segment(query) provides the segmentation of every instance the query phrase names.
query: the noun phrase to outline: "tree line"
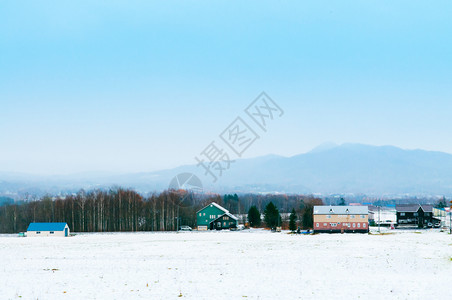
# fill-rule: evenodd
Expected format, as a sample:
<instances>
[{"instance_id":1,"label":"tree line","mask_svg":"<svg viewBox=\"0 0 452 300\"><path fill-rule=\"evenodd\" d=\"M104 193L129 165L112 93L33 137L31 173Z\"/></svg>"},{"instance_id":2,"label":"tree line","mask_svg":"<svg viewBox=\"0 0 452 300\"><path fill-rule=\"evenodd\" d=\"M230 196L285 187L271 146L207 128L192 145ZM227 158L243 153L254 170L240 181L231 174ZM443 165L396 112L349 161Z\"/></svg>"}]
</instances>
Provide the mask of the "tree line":
<instances>
[{"instance_id":1,"label":"tree line","mask_svg":"<svg viewBox=\"0 0 452 300\"><path fill-rule=\"evenodd\" d=\"M195 226L196 222L195 212L210 202L220 202L221 197L217 195L203 195L199 196L183 191L165 191L159 194L155 194L145 197L130 189L117 188L108 190L79 191L77 194L55 199L49 196L45 196L37 201L9 204L0 207L0 232L5 233L25 232L30 222L67 222L71 231L80 232L142 231L167 231L176 230L178 225L183 225Z\"/></svg>"},{"instance_id":2,"label":"tree line","mask_svg":"<svg viewBox=\"0 0 452 300\"><path fill-rule=\"evenodd\" d=\"M248 221L250 227L260 227L264 226L269 228L282 227L294 231L298 229L313 229L313 210L315 205L323 205L323 201L321 199L312 197L301 197L291 211L288 219L283 219L277 206L271 201L266 205L263 211L263 219L259 208L255 205L251 206L248 211ZM300 220L300 222L296 221Z\"/></svg>"},{"instance_id":3,"label":"tree line","mask_svg":"<svg viewBox=\"0 0 452 300\"><path fill-rule=\"evenodd\" d=\"M178 226L185 225L196 227L196 212L211 202L215 202L229 210L234 214L245 214L253 207L260 213L271 203L277 211L278 217L271 217L273 221L278 220L284 222L279 215L280 212L290 212L292 208L302 221L308 218L306 211L315 203L321 203L320 199L306 196L294 195L269 195L246 194L238 196L237 194L220 196L216 194L196 194L182 190L170 190L144 196L131 189L113 188L107 190L93 190L89 191L81 190L75 194L60 198L45 196L35 201L15 203L7 203L0 207L0 233L15 233L25 231L31 222L67 222L72 232L158 231L176 231ZM249 224L256 227L266 224L258 224L253 222Z\"/></svg>"}]
</instances>

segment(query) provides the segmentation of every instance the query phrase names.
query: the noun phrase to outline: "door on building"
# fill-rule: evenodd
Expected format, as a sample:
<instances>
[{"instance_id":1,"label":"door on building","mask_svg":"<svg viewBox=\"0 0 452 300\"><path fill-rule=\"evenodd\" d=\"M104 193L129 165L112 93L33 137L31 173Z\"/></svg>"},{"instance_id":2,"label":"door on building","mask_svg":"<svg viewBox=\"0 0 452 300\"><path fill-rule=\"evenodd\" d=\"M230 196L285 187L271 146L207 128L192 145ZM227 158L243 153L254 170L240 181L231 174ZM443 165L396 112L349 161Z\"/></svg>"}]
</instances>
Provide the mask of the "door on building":
<instances>
[{"instance_id":1,"label":"door on building","mask_svg":"<svg viewBox=\"0 0 452 300\"><path fill-rule=\"evenodd\" d=\"M65 237L69 236L68 235L68 228L65 228Z\"/></svg>"}]
</instances>

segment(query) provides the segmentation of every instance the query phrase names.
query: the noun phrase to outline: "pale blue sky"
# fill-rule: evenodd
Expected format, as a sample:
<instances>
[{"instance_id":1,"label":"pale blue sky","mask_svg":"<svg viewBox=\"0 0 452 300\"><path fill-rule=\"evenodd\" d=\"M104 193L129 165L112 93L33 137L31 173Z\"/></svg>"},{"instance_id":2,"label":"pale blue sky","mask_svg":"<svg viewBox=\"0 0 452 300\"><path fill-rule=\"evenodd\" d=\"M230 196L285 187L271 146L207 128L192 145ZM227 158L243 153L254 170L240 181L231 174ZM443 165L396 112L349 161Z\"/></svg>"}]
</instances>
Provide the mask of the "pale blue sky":
<instances>
[{"instance_id":1,"label":"pale blue sky","mask_svg":"<svg viewBox=\"0 0 452 300\"><path fill-rule=\"evenodd\" d=\"M44 1L37 2L1 1L0 9L0 171L43 173L67 173L87 171L107 171L128 172L147 171L194 163L193 157L201 152L262 91L266 91L285 111L285 116L271 124L269 131L244 154L247 158L271 153L289 156L305 152L325 141L366 143L452 152L451 128L452 94L452 4L448 1L310 1Z\"/></svg>"}]
</instances>

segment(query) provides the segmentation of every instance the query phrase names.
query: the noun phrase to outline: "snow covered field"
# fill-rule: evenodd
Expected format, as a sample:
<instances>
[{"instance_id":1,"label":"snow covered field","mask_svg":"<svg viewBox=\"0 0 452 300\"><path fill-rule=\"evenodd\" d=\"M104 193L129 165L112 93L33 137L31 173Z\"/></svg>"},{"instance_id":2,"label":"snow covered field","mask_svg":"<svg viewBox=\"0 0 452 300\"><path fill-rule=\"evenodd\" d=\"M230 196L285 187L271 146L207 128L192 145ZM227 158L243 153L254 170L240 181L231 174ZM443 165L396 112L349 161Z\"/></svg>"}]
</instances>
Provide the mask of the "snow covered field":
<instances>
[{"instance_id":1,"label":"snow covered field","mask_svg":"<svg viewBox=\"0 0 452 300\"><path fill-rule=\"evenodd\" d=\"M68 238L22 238L0 234L0 299L174 299L178 298L201 299L377 299L451 299L450 285L452 280L452 236L435 230L427 230L420 233L400 231L390 235L336 234L332 235L325 234L308 236L273 233L261 230L246 230L239 232L136 233L96 234L81 234Z\"/></svg>"}]
</instances>

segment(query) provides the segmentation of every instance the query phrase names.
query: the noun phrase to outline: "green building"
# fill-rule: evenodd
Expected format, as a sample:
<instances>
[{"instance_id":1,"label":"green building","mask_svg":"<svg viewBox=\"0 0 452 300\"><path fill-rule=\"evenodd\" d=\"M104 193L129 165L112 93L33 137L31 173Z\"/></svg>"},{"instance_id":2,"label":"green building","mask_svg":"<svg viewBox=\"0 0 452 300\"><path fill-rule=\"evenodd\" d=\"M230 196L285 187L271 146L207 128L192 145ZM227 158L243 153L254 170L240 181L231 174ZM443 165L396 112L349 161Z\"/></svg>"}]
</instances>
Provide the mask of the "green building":
<instances>
[{"instance_id":1,"label":"green building","mask_svg":"<svg viewBox=\"0 0 452 300\"><path fill-rule=\"evenodd\" d=\"M212 202L212 203L203 208L197 212L197 230L215 230L228 229L232 227L237 227L238 223L238 219L227 210L216 203Z\"/></svg>"}]
</instances>

